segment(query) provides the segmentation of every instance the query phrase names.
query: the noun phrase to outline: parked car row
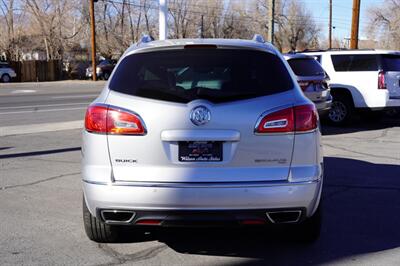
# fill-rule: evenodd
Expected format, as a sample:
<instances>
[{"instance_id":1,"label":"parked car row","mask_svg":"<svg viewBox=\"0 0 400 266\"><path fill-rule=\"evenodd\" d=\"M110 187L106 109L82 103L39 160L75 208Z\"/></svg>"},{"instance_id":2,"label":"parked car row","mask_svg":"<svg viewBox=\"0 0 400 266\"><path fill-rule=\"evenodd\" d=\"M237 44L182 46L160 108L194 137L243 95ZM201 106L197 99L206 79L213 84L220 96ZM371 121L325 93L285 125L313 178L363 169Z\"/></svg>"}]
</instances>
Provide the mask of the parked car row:
<instances>
[{"instance_id":1,"label":"parked car row","mask_svg":"<svg viewBox=\"0 0 400 266\"><path fill-rule=\"evenodd\" d=\"M101 94L87 109L83 134L82 161L82 173L84 197L83 212L85 231L91 240L99 242L118 242L121 227L128 226L136 229L152 227L211 226L262 226L279 224L303 240L314 241L319 237L321 222L321 195L324 172L319 115L327 115L331 122L339 125L346 123L356 109L383 110L400 106L400 56L397 52L367 51L328 51L282 54L258 35L252 40L206 39L192 39L156 41L146 38L126 51Z\"/></svg>"}]
</instances>

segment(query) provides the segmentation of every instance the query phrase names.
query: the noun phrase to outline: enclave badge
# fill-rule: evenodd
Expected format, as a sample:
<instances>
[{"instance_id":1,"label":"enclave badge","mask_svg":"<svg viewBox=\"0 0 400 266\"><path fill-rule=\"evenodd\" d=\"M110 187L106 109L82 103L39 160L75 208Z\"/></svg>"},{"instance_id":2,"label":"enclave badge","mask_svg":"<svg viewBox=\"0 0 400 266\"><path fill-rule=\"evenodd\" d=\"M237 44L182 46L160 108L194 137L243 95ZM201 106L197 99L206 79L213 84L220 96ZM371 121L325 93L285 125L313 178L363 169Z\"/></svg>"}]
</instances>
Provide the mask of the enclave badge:
<instances>
[{"instance_id":1,"label":"enclave badge","mask_svg":"<svg viewBox=\"0 0 400 266\"><path fill-rule=\"evenodd\" d=\"M211 118L211 114L208 108L204 106L199 106L194 108L193 108L190 114L190 120L196 125L203 125L209 122Z\"/></svg>"}]
</instances>

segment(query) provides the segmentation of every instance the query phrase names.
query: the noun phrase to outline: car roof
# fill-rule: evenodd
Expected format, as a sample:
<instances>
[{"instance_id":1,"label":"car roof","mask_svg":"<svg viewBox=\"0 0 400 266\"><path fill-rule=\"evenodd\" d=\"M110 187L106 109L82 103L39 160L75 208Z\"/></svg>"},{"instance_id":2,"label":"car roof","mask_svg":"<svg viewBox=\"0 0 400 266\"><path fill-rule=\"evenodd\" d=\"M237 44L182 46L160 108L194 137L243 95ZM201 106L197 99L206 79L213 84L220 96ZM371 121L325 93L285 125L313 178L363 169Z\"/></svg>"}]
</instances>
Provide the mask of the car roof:
<instances>
[{"instance_id":1,"label":"car roof","mask_svg":"<svg viewBox=\"0 0 400 266\"><path fill-rule=\"evenodd\" d=\"M293 59L314 59L316 58L310 55L299 53L285 53L287 54L283 54L283 55L286 60Z\"/></svg>"},{"instance_id":2,"label":"car roof","mask_svg":"<svg viewBox=\"0 0 400 266\"><path fill-rule=\"evenodd\" d=\"M254 40L230 39L169 39L165 40L150 41L141 43L134 44L129 47L125 53L126 55L141 51L153 51L173 49L178 49L182 48L187 45L215 45L219 47L229 47L243 49L250 49L263 50L277 55L277 51L274 46L267 42L262 42Z\"/></svg>"}]
</instances>

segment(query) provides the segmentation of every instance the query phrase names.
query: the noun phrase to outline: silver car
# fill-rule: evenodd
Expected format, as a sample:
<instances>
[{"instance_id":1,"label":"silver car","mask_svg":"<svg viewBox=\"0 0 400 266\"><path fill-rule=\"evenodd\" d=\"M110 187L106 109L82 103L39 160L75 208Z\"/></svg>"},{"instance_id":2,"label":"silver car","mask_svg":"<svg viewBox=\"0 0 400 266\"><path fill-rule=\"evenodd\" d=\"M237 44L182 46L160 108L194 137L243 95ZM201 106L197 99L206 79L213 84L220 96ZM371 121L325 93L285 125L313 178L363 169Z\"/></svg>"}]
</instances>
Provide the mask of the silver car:
<instances>
[{"instance_id":1,"label":"silver car","mask_svg":"<svg viewBox=\"0 0 400 266\"><path fill-rule=\"evenodd\" d=\"M318 61L314 57L302 54L294 53L290 53L284 55L294 73L299 84L304 94L315 104L319 114L322 116L327 114L331 108L332 102L332 97L330 93L329 80L328 76Z\"/></svg>"},{"instance_id":2,"label":"silver car","mask_svg":"<svg viewBox=\"0 0 400 266\"><path fill-rule=\"evenodd\" d=\"M287 63L279 52L271 45L257 38L253 40L206 39L189 39L158 41L146 41L130 47L119 61L102 93L87 109L83 134L82 158L82 172L84 196L83 211L85 230L90 239L99 242L113 242L118 240L121 226L132 226L136 228L183 226L265 226L269 224L284 224L297 230L298 236L305 240L315 240L319 234L321 219L320 203L323 175L323 159L321 151L319 120L315 107L302 93Z\"/></svg>"},{"instance_id":3,"label":"silver car","mask_svg":"<svg viewBox=\"0 0 400 266\"><path fill-rule=\"evenodd\" d=\"M17 76L16 72L12 69L10 65L4 62L0 62L0 81L6 83L13 81L11 80L13 79L17 77Z\"/></svg>"}]
</instances>

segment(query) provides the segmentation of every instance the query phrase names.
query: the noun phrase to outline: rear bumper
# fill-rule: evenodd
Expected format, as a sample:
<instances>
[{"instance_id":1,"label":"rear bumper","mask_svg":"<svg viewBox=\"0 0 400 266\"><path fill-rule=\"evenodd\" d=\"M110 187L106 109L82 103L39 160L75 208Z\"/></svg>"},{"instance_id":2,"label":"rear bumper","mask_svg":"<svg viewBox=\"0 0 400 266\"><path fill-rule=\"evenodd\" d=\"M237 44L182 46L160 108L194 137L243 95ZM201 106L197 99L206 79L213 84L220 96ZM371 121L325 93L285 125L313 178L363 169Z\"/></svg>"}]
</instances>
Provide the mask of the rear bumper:
<instances>
[{"instance_id":1,"label":"rear bumper","mask_svg":"<svg viewBox=\"0 0 400 266\"><path fill-rule=\"evenodd\" d=\"M317 109L319 115L322 116L326 115L329 111L331 108L332 103L332 99L329 100L321 102L316 102L315 105Z\"/></svg>"},{"instance_id":2,"label":"rear bumper","mask_svg":"<svg viewBox=\"0 0 400 266\"><path fill-rule=\"evenodd\" d=\"M387 107L400 107L400 98L390 98L387 103Z\"/></svg>"},{"instance_id":3,"label":"rear bumper","mask_svg":"<svg viewBox=\"0 0 400 266\"><path fill-rule=\"evenodd\" d=\"M293 183L289 182L269 183L260 182L241 184L243 185L232 184L209 186L201 185L178 184L161 186L160 184L147 186L122 183L122 184L115 183L109 184L91 183L84 181L83 186L86 203L91 213L99 218L99 210L105 209L122 210L129 210L137 212L141 212L185 211L196 212L213 211L264 210L264 211L301 209L303 218L310 217L315 211L319 203L322 187L322 180L316 180L318 181Z\"/></svg>"}]
</instances>

